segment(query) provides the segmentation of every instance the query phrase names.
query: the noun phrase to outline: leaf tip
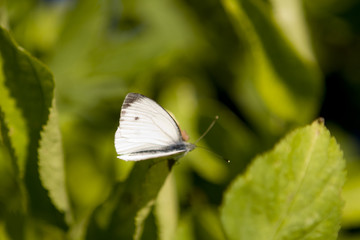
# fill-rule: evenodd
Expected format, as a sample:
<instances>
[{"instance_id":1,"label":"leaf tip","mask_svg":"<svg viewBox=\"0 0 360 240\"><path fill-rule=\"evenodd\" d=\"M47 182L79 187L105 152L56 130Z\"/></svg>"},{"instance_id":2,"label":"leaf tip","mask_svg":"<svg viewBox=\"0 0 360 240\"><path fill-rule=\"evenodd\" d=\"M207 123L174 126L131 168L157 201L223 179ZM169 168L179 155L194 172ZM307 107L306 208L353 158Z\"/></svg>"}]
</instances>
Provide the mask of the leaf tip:
<instances>
[{"instance_id":1,"label":"leaf tip","mask_svg":"<svg viewBox=\"0 0 360 240\"><path fill-rule=\"evenodd\" d=\"M322 117L317 118L314 122L315 123L316 123L320 125L324 125L325 123L325 119Z\"/></svg>"}]
</instances>

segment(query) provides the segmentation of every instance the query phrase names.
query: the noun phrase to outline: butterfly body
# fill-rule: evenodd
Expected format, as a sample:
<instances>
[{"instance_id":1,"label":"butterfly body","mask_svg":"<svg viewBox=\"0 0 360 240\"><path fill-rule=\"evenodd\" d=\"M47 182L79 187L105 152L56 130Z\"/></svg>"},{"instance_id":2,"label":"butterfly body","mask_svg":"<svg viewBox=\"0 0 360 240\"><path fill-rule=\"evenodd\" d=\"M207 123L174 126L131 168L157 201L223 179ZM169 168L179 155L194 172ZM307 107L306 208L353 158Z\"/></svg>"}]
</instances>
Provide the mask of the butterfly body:
<instances>
[{"instance_id":1,"label":"butterfly body","mask_svg":"<svg viewBox=\"0 0 360 240\"><path fill-rule=\"evenodd\" d=\"M115 135L115 147L118 154L118 158L128 161L137 161L158 158L179 158L196 147L195 145L184 141L182 133L176 121L167 111L154 101L138 93L128 93L121 108L120 123Z\"/></svg>"}]
</instances>

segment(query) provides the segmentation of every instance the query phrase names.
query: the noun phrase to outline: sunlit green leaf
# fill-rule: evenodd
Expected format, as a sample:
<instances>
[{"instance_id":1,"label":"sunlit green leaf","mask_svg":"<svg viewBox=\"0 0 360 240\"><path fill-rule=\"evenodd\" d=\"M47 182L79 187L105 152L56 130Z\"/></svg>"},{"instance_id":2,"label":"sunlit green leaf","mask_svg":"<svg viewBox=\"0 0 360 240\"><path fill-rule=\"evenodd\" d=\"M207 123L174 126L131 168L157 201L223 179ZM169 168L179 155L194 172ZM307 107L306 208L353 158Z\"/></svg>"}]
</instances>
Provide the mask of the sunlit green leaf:
<instances>
[{"instance_id":1,"label":"sunlit green leaf","mask_svg":"<svg viewBox=\"0 0 360 240\"><path fill-rule=\"evenodd\" d=\"M175 183L173 175L169 175L160 191L156 201L155 208L155 215L157 222L159 239L162 240L170 239L174 239L178 221L178 204L176 192Z\"/></svg>"},{"instance_id":2,"label":"sunlit green leaf","mask_svg":"<svg viewBox=\"0 0 360 240\"><path fill-rule=\"evenodd\" d=\"M29 138L28 130L26 124L25 120L20 109L16 106L16 102L14 98L10 94L9 89L6 88L6 77L3 70L3 62L1 54L0 56L0 63L1 67L0 72L0 106L2 110L3 114L3 120L9 130L11 134L8 134L9 140L9 146L14 152L12 157L12 161L14 161L14 169L19 178L23 178L25 168Z\"/></svg>"},{"instance_id":3,"label":"sunlit green leaf","mask_svg":"<svg viewBox=\"0 0 360 240\"><path fill-rule=\"evenodd\" d=\"M42 183L49 192L49 196L56 207L61 211L67 213L70 219L70 210L69 201L66 189L65 176L64 162L62 144L61 139L61 135L58 122L58 118L55 106L55 102L53 102L53 105L50 111L49 119L41 134L41 138L39 152L39 172Z\"/></svg>"},{"instance_id":4,"label":"sunlit green leaf","mask_svg":"<svg viewBox=\"0 0 360 240\"><path fill-rule=\"evenodd\" d=\"M18 168L16 164L15 157L11 143L10 138L11 135L4 120L4 113L2 112L0 106L0 207L0 218L5 216L9 213L15 213L20 215L26 212L27 197L24 191L24 186L21 180L19 173Z\"/></svg>"},{"instance_id":5,"label":"sunlit green leaf","mask_svg":"<svg viewBox=\"0 0 360 240\"><path fill-rule=\"evenodd\" d=\"M321 122L315 121L312 125L298 129L288 135L271 151L256 158L246 173L235 180L225 195L222 207L222 222L229 239L336 239L340 224L341 209L343 205L340 195L345 178L345 163L339 146Z\"/></svg>"},{"instance_id":6,"label":"sunlit green leaf","mask_svg":"<svg viewBox=\"0 0 360 240\"><path fill-rule=\"evenodd\" d=\"M299 0L290 1L282 0L269 0L272 4L274 14L274 18L277 24L282 30L286 38L288 38L293 46L304 60L311 62L316 62L310 39L310 35L306 20L306 12L303 6L303 1Z\"/></svg>"},{"instance_id":7,"label":"sunlit green leaf","mask_svg":"<svg viewBox=\"0 0 360 240\"><path fill-rule=\"evenodd\" d=\"M336 137L337 142L339 142L344 153L344 157L346 161L347 178L343 188L342 194L345 204L342 213L342 220L341 224L342 228L347 229L355 228L360 225L360 206L359 202L360 196L360 177L359 173L360 171L360 160L358 140L357 138L351 135L343 129L333 123L328 125L329 129L330 129L332 134ZM355 233L354 237L360 238Z\"/></svg>"}]
</instances>

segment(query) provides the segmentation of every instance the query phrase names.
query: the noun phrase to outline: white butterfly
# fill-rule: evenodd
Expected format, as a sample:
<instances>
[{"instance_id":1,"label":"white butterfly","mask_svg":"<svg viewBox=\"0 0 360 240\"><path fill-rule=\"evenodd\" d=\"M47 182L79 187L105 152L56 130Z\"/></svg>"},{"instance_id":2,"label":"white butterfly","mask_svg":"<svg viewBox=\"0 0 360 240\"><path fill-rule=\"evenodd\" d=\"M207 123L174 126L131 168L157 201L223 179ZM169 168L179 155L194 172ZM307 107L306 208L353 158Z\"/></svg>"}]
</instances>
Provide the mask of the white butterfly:
<instances>
[{"instance_id":1,"label":"white butterfly","mask_svg":"<svg viewBox=\"0 0 360 240\"><path fill-rule=\"evenodd\" d=\"M197 145L186 142L187 139L183 133L175 120L167 111L154 101L138 93L128 93L121 108L120 123L115 135L115 146L119 159L130 161L137 161L158 158L178 158L193 150Z\"/></svg>"}]
</instances>

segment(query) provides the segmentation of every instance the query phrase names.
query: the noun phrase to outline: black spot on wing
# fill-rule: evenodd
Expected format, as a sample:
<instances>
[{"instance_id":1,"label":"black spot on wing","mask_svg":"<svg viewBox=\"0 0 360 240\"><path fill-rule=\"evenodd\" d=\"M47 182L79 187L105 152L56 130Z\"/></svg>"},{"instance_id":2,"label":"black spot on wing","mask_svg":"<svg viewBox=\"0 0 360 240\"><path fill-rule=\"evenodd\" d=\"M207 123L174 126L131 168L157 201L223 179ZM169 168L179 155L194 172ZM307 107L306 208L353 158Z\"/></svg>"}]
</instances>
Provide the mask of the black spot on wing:
<instances>
[{"instance_id":1,"label":"black spot on wing","mask_svg":"<svg viewBox=\"0 0 360 240\"><path fill-rule=\"evenodd\" d=\"M133 119L138 120L139 120L139 117L137 116Z\"/></svg>"}]
</instances>

